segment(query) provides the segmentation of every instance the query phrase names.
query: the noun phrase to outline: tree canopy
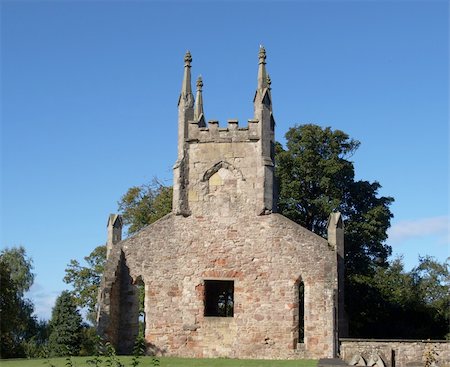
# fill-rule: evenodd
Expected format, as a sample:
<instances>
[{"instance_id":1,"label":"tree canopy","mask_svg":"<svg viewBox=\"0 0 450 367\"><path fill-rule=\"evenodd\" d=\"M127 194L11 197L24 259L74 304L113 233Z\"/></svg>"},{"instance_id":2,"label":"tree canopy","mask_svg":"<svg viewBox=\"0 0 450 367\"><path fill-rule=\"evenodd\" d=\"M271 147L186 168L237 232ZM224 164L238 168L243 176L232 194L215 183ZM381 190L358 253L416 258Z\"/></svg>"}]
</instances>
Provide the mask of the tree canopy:
<instances>
[{"instance_id":1,"label":"tree canopy","mask_svg":"<svg viewBox=\"0 0 450 367\"><path fill-rule=\"evenodd\" d=\"M31 287L34 279L34 275L31 271L33 267L31 259L27 257L24 247L20 246L9 249L4 249L0 254L0 283L1 287L0 298L0 358L21 357L25 355L25 344L32 336L38 325L36 318L32 315L34 310L34 306L30 300L24 297L24 293Z\"/></svg>"},{"instance_id":2,"label":"tree canopy","mask_svg":"<svg viewBox=\"0 0 450 367\"><path fill-rule=\"evenodd\" d=\"M21 296L22 296L24 292L28 291L32 285L34 281L34 274L32 273L33 265L32 259L27 256L25 249L22 245L18 247L14 247L10 249L6 249L1 252L1 261L5 263L8 267L10 271L11 280L12 280Z\"/></svg>"},{"instance_id":3,"label":"tree canopy","mask_svg":"<svg viewBox=\"0 0 450 367\"><path fill-rule=\"evenodd\" d=\"M152 223L170 212L172 207L172 188L161 184L156 178L150 183L132 187L124 194L118 203L119 209L124 221L124 224L129 226L128 230L128 234L133 234L145 226ZM72 285L76 304L80 307L88 309L87 319L93 324L95 324L96 314L96 307L98 290L103 272L106 259L106 246L102 245L95 248L89 255L84 258L86 265L83 266L78 260L72 259L65 270L64 282L68 284Z\"/></svg>"},{"instance_id":4,"label":"tree canopy","mask_svg":"<svg viewBox=\"0 0 450 367\"><path fill-rule=\"evenodd\" d=\"M69 291L63 291L57 299L54 307L52 311L52 315L50 323L51 331L49 338L49 347L52 355L55 356L78 355L81 346L83 325L82 324L82 319L73 296Z\"/></svg>"},{"instance_id":5,"label":"tree canopy","mask_svg":"<svg viewBox=\"0 0 450 367\"><path fill-rule=\"evenodd\" d=\"M391 248L385 243L392 216L389 206L394 198L378 196L379 182L355 181L354 165L349 159L358 149L360 142L351 138L344 132L311 124L293 126L286 134L286 150L278 143L276 149L276 175L279 186L279 212L315 233L325 237L328 217L331 212L340 211L345 222L346 269L348 274L368 274L378 265L386 266L388 257L391 253Z\"/></svg>"},{"instance_id":6,"label":"tree canopy","mask_svg":"<svg viewBox=\"0 0 450 367\"><path fill-rule=\"evenodd\" d=\"M392 214L389 207L394 198L379 195L380 183L355 179L354 164L349 160L361 144L339 130L308 124L293 127L286 133L286 150L278 143L276 149L276 175L279 186L279 212L325 238L328 214L335 211L341 212L345 222L345 299L351 337L403 338L445 338L447 332L446 327L449 323L449 262L441 264L428 257L419 259L419 266L406 273L401 259L389 260L392 251L386 240Z\"/></svg>"},{"instance_id":7,"label":"tree canopy","mask_svg":"<svg viewBox=\"0 0 450 367\"><path fill-rule=\"evenodd\" d=\"M98 290L103 272L106 259L106 245L102 245L97 247L87 256L84 259L87 265L83 266L75 259L70 260L70 264L66 267L65 272L64 282L72 285L73 288L74 300L77 306L87 309L88 313L87 317L89 321L95 324L96 313L96 306Z\"/></svg>"},{"instance_id":8,"label":"tree canopy","mask_svg":"<svg viewBox=\"0 0 450 367\"><path fill-rule=\"evenodd\" d=\"M372 276L362 275L353 278L353 298L348 304L349 313L353 315L352 323L360 335L373 338L396 338L431 339L450 339L448 328L450 321L450 295L448 291L450 285L449 276L449 262L440 263L430 257L419 258L419 265L408 272L404 270L401 258L394 259L390 262L388 267L378 267Z\"/></svg>"},{"instance_id":9,"label":"tree canopy","mask_svg":"<svg viewBox=\"0 0 450 367\"><path fill-rule=\"evenodd\" d=\"M123 195L118 203L119 211L123 218L124 224L128 226L128 234L132 234L136 232L147 225L152 223L169 213L172 209L172 187L164 185L155 178L150 184L144 184L140 186L133 186Z\"/></svg>"}]
</instances>

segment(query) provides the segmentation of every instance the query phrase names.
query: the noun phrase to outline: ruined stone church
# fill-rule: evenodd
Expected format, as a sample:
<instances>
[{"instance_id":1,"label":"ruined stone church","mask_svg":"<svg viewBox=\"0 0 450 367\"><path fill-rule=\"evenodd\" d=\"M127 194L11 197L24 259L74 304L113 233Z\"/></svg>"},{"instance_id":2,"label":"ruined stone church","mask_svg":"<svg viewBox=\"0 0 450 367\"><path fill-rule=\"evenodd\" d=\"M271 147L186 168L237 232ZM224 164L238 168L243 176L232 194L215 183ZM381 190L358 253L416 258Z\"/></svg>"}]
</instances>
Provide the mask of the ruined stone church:
<instances>
[{"instance_id":1,"label":"ruined stone church","mask_svg":"<svg viewBox=\"0 0 450 367\"><path fill-rule=\"evenodd\" d=\"M184 59L184 74L178 104L178 157L174 166L173 209L171 213L126 239L121 241L122 221L119 215L110 215L108 223L107 261L98 299L98 332L116 347L119 354L131 353L139 326L139 284L145 288L144 312L145 338L148 354L191 357L214 357L280 359L333 357L337 354L339 325L343 323L343 223L339 213L330 214L327 241L276 212L276 198L274 194L274 136L275 122L272 110L271 82L266 70L266 51L260 47L256 90L253 101L254 117L242 128L236 120L229 120L226 127L220 127L218 121L206 121L203 108L202 79L198 79L195 99L191 87L191 54L187 52Z\"/></svg>"}]
</instances>

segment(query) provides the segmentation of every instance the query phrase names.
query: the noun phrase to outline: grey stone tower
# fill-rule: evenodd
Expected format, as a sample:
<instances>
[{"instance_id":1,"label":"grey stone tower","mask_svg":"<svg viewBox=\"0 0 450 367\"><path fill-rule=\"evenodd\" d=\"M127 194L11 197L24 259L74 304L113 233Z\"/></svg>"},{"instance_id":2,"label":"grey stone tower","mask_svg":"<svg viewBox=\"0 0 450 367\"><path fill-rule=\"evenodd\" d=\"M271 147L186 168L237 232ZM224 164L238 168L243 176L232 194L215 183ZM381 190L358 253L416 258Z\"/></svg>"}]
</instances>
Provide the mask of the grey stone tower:
<instances>
[{"instance_id":1,"label":"grey stone tower","mask_svg":"<svg viewBox=\"0 0 450 367\"><path fill-rule=\"evenodd\" d=\"M197 88L195 101L191 87L191 66L192 58L189 50L184 57L184 73L178 105L178 154L174 169L173 212L177 215L190 216L195 211L202 214L214 209L209 205L212 199L209 195L212 189L208 180L223 167L228 173L222 171L222 175L228 174L229 177L213 178L212 186L226 186L230 197L234 195L233 204L240 200L245 211L250 209L258 215L271 214L276 206L273 193L274 167L274 131L275 123L272 111L271 82L266 70L266 50L261 46L259 52L257 87L253 101L254 107L254 118L248 121L248 127L239 127L238 120L228 120L228 127L219 127L219 121L205 121L202 91L203 81L200 76L197 81ZM224 184L216 185L218 178L221 182L237 180L237 186L232 189Z\"/></svg>"}]
</instances>

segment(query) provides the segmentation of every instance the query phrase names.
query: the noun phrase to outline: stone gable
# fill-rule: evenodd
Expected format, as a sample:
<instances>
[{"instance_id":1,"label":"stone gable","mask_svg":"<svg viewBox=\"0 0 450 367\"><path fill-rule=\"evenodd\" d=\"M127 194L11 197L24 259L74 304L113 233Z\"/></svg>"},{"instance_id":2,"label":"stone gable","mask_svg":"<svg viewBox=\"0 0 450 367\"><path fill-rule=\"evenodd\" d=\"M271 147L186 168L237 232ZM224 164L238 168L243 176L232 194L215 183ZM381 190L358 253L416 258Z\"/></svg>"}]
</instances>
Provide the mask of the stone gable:
<instances>
[{"instance_id":1,"label":"stone gable","mask_svg":"<svg viewBox=\"0 0 450 367\"><path fill-rule=\"evenodd\" d=\"M259 49L258 84L254 100L255 116L244 129L234 120L229 120L227 128L220 128L215 120L205 123L201 93L202 81L198 81L196 99L192 94L190 84L191 55L185 56L185 70L179 104L179 119L178 158L174 168L174 193L173 212L123 241L108 241L109 254L99 296L98 330L122 353L130 353L138 330L138 283L145 286L145 338L149 354L196 357L276 358L329 357L336 355L339 307L343 299L343 292L338 292L339 277L338 262L343 252L342 220L336 214L330 217L329 242L277 213L273 185L274 156L273 151L275 122L272 113L270 82L265 69L265 50Z\"/></svg>"}]
</instances>

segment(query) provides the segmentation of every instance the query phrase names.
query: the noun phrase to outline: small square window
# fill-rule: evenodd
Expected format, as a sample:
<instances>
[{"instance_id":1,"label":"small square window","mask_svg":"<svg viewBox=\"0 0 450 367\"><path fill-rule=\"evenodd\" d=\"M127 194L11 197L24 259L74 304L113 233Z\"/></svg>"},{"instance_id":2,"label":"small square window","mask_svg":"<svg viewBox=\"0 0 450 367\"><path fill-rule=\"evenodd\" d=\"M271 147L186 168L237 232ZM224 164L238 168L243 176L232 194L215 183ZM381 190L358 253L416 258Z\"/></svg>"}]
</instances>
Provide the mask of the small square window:
<instances>
[{"instance_id":1,"label":"small square window","mask_svg":"<svg viewBox=\"0 0 450 367\"><path fill-rule=\"evenodd\" d=\"M222 280L205 280L204 314L205 316L226 317L233 317L234 311L234 281Z\"/></svg>"}]
</instances>

